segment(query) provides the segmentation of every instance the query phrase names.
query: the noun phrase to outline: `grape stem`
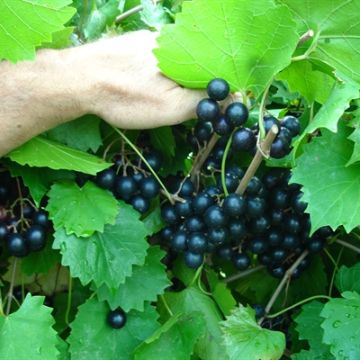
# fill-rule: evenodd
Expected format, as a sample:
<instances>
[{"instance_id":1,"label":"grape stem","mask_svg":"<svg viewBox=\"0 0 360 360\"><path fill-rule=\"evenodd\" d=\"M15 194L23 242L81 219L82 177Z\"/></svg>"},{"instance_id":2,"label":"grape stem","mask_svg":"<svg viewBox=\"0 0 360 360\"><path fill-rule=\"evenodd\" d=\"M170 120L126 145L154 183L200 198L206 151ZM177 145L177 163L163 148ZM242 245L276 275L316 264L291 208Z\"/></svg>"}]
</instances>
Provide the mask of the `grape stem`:
<instances>
[{"instance_id":1,"label":"grape stem","mask_svg":"<svg viewBox=\"0 0 360 360\"><path fill-rule=\"evenodd\" d=\"M305 250L299 257L286 272L284 276L275 290L272 296L267 304L265 308L265 315L261 318L259 319L258 323L261 324L265 318L266 318L272 307L278 298L283 289L295 270L299 265L303 259L305 259L308 254L309 254L308 250Z\"/></svg>"},{"instance_id":2,"label":"grape stem","mask_svg":"<svg viewBox=\"0 0 360 360\"><path fill-rule=\"evenodd\" d=\"M234 129L226 145L223 156L221 166L221 181L223 189L225 196L227 196L229 195L228 190L226 184L226 163L227 159L230 149L232 142L232 138L235 131Z\"/></svg>"},{"instance_id":3,"label":"grape stem","mask_svg":"<svg viewBox=\"0 0 360 360\"><path fill-rule=\"evenodd\" d=\"M13 292L15 280L16 274L17 258L15 258L13 264L11 275L11 279L10 286L8 294L8 299L6 311L6 316L10 315L9 314L11 309L11 305L13 297Z\"/></svg>"},{"instance_id":4,"label":"grape stem","mask_svg":"<svg viewBox=\"0 0 360 360\"><path fill-rule=\"evenodd\" d=\"M345 247L354 251L355 252L360 254L360 248L357 247L349 243L339 239L337 239L336 238L335 243L337 243Z\"/></svg>"},{"instance_id":5,"label":"grape stem","mask_svg":"<svg viewBox=\"0 0 360 360\"><path fill-rule=\"evenodd\" d=\"M270 152L271 146L277 135L279 130L277 126L273 125L263 141L259 145L255 155L251 162L236 191L237 194L242 195L245 191L251 179L255 174L261 163L264 157L264 155L268 156Z\"/></svg>"},{"instance_id":6,"label":"grape stem","mask_svg":"<svg viewBox=\"0 0 360 360\"><path fill-rule=\"evenodd\" d=\"M168 199L171 204L174 206L175 202L172 196L167 189L157 174L147 161L140 151L139 150L126 136L122 131L114 127L113 126L114 131L118 133L127 144L131 147L144 163L148 168L149 170L158 182L160 186L163 190L163 192Z\"/></svg>"},{"instance_id":7,"label":"grape stem","mask_svg":"<svg viewBox=\"0 0 360 360\"><path fill-rule=\"evenodd\" d=\"M254 273L259 271L263 269L264 267L263 265L259 265L259 266L254 267L244 271L240 272L229 277L223 280L223 282L228 283L235 281L239 279L247 276Z\"/></svg>"},{"instance_id":8,"label":"grape stem","mask_svg":"<svg viewBox=\"0 0 360 360\"><path fill-rule=\"evenodd\" d=\"M69 324L69 317L71 308L72 300L72 278L70 272L69 273L68 290L67 305L65 313L65 322L68 326Z\"/></svg>"},{"instance_id":9,"label":"grape stem","mask_svg":"<svg viewBox=\"0 0 360 360\"><path fill-rule=\"evenodd\" d=\"M124 20L125 19L143 10L144 8L144 6L142 5L138 5L121 14L116 18L115 23L117 24ZM156 5L161 1L159 0L153 0L153 4Z\"/></svg>"},{"instance_id":10,"label":"grape stem","mask_svg":"<svg viewBox=\"0 0 360 360\"><path fill-rule=\"evenodd\" d=\"M323 299L330 300L331 298L330 296L322 295L316 295L302 300L276 313L270 314L269 313L266 317L272 319L270 318L275 318L295 308L313 300L319 299Z\"/></svg>"},{"instance_id":11,"label":"grape stem","mask_svg":"<svg viewBox=\"0 0 360 360\"><path fill-rule=\"evenodd\" d=\"M215 133L214 133L207 144L203 151L199 153L195 160L192 168L190 173L191 181L192 179L193 183L199 174L203 165L211 152L215 146L219 138L219 136Z\"/></svg>"}]
</instances>

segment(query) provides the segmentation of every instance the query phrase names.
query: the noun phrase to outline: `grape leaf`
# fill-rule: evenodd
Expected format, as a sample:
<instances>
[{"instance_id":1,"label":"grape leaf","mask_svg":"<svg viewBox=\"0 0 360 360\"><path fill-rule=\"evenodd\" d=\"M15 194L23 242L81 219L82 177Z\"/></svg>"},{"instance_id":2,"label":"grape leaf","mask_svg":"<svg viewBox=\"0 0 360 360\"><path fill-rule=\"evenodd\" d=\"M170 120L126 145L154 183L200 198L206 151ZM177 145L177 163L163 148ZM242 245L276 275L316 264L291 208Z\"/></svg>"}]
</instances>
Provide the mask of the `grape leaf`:
<instances>
[{"instance_id":1,"label":"grape leaf","mask_svg":"<svg viewBox=\"0 0 360 360\"><path fill-rule=\"evenodd\" d=\"M66 146L51 140L39 136L32 139L20 147L16 149L7 155L11 160L23 165L28 165L31 167L47 167L56 170L62 169L65 170L72 170L82 172L88 174L93 175L113 165L108 163L97 157Z\"/></svg>"},{"instance_id":2,"label":"grape leaf","mask_svg":"<svg viewBox=\"0 0 360 360\"><path fill-rule=\"evenodd\" d=\"M52 38L51 42L48 42L42 43L41 48L64 49L63 48L71 47L71 35L73 34L75 27L67 27L63 29L58 31L57 31L52 34Z\"/></svg>"},{"instance_id":3,"label":"grape leaf","mask_svg":"<svg viewBox=\"0 0 360 360\"><path fill-rule=\"evenodd\" d=\"M207 274L207 279L211 290L212 296L220 308L224 315L228 316L235 307L237 303L232 295L231 290L227 287L225 283L219 280L218 276L214 270L208 270L206 276Z\"/></svg>"},{"instance_id":4,"label":"grape leaf","mask_svg":"<svg viewBox=\"0 0 360 360\"><path fill-rule=\"evenodd\" d=\"M19 309L8 316L0 316L0 359L5 360L23 359L40 360L46 359L49 360L56 360L58 356L59 352L56 347L58 343L56 332L52 327L55 322L51 315L52 309L43 305L44 296L33 296L28 293Z\"/></svg>"},{"instance_id":5,"label":"grape leaf","mask_svg":"<svg viewBox=\"0 0 360 360\"><path fill-rule=\"evenodd\" d=\"M140 19L148 26L157 30L160 30L164 24L172 23L172 19L164 7L160 3L155 3L151 0L141 0L141 3L144 9L140 13Z\"/></svg>"},{"instance_id":6,"label":"grape leaf","mask_svg":"<svg viewBox=\"0 0 360 360\"><path fill-rule=\"evenodd\" d=\"M106 300L112 309L120 307L126 312L132 309L143 311L145 301L155 301L158 295L163 293L165 288L171 284L167 277L165 266L161 262L161 260L165 254L159 247L153 246L148 249L148 253L146 257L144 265L140 266L134 266L131 277L126 278L125 283L120 284L118 288L111 289L104 285L103 285L96 291L98 298L102 301Z\"/></svg>"},{"instance_id":7,"label":"grape leaf","mask_svg":"<svg viewBox=\"0 0 360 360\"><path fill-rule=\"evenodd\" d=\"M279 2L287 5L293 13L297 20L299 33L302 34L311 28L315 33L316 45L315 50L311 52L308 58L322 61L360 83L360 72L357 65L360 61L360 24L358 20L358 14L360 10L360 5L358 1L354 0L339 0L335 1L321 0L315 2L311 0L305 0L300 2L297 0L280 0Z\"/></svg>"},{"instance_id":8,"label":"grape leaf","mask_svg":"<svg viewBox=\"0 0 360 360\"><path fill-rule=\"evenodd\" d=\"M57 338L58 342L57 346L56 346L59 352L59 354L57 360L70 360L70 354L68 350L69 347L67 343L58 336Z\"/></svg>"},{"instance_id":9,"label":"grape leaf","mask_svg":"<svg viewBox=\"0 0 360 360\"><path fill-rule=\"evenodd\" d=\"M306 99L308 103L312 103L315 101L324 104L328 98L335 83L335 80L330 76L322 72L313 69L311 62L307 61L303 61L299 62L293 62L285 69L281 73L277 75L277 79L286 81L291 91L300 93Z\"/></svg>"},{"instance_id":10,"label":"grape leaf","mask_svg":"<svg viewBox=\"0 0 360 360\"><path fill-rule=\"evenodd\" d=\"M346 109L347 109L351 100L359 96L359 87L353 81L349 81L344 83L336 83L331 92L330 95L325 103L316 114L313 120L311 121L297 141L298 145L306 135L312 133L316 130L320 128L324 128L328 129L333 132L337 132L338 126L338 122Z\"/></svg>"},{"instance_id":11,"label":"grape leaf","mask_svg":"<svg viewBox=\"0 0 360 360\"><path fill-rule=\"evenodd\" d=\"M15 177L21 176L25 185L28 187L32 198L34 201L36 206L39 207L42 199L48 191L50 187L56 180L65 179L71 180L74 179L74 175L70 172L61 170L56 171L48 168L32 168L26 165L22 166L14 162L6 162L6 167L9 169L12 176Z\"/></svg>"},{"instance_id":12,"label":"grape leaf","mask_svg":"<svg viewBox=\"0 0 360 360\"><path fill-rule=\"evenodd\" d=\"M98 150L102 143L101 135L100 130L100 120L97 116L93 115L87 115L76 120L66 123L60 125L55 128L50 130L46 133L48 138L52 140L60 142L72 148L84 151L92 150L94 153Z\"/></svg>"},{"instance_id":13,"label":"grape leaf","mask_svg":"<svg viewBox=\"0 0 360 360\"><path fill-rule=\"evenodd\" d=\"M312 359L319 359L327 360L334 359L330 352L330 347L322 342L324 330L320 327L323 320L320 316L320 314L324 306L325 305L317 301L313 301L303 306L301 311L294 319L296 323L296 330L299 334L299 339L306 340L308 341L310 347L310 351L304 350L302 351L293 358L298 359L303 359L312 356Z\"/></svg>"},{"instance_id":14,"label":"grape leaf","mask_svg":"<svg viewBox=\"0 0 360 360\"><path fill-rule=\"evenodd\" d=\"M297 165L293 171L291 182L297 183L303 185L304 201L308 202L308 206L306 210L311 216L312 228L312 232L323 226L329 225L333 230L342 224L348 233L355 227L360 224L360 205L353 200L360 198L360 189L359 185L360 177L360 168L356 165L345 166L351 155L352 149L352 145L351 141L347 139L350 129L341 126L338 134L334 134L327 130L322 131L323 135L314 139L311 143L303 147L304 152L298 159Z\"/></svg>"},{"instance_id":15,"label":"grape leaf","mask_svg":"<svg viewBox=\"0 0 360 360\"><path fill-rule=\"evenodd\" d=\"M13 62L26 59L33 59L35 56L35 47L40 45L44 42L50 42L52 38L51 34L64 28L64 24L74 15L76 9L66 6L73 2L69 0L40 1L38 0L2 0L0 3L0 41L1 45L0 52L0 59L7 59Z\"/></svg>"},{"instance_id":16,"label":"grape leaf","mask_svg":"<svg viewBox=\"0 0 360 360\"><path fill-rule=\"evenodd\" d=\"M350 165L360 161L360 126L357 126L348 138L350 140L354 143L353 153L352 154L350 159L347 164L348 165Z\"/></svg>"},{"instance_id":17,"label":"grape leaf","mask_svg":"<svg viewBox=\"0 0 360 360\"><path fill-rule=\"evenodd\" d=\"M264 0L257 1L237 0L220 1L214 0L199 0L183 3L183 11L177 15L175 25L165 25L162 30L158 42L160 47L154 51L159 61L159 67L163 73L182 85L193 88L205 88L210 79L217 77L224 78L230 83L232 90L252 90L257 96L261 93L275 74L290 64L291 56L296 47L298 36L295 31L295 24L288 9L283 6L275 6L272 1Z\"/></svg>"},{"instance_id":18,"label":"grape leaf","mask_svg":"<svg viewBox=\"0 0 360 360\"><path fill-rule=\"evenodd\" d=\"M360 263L358 263L353 266L349 268L343 264L340 268L336 275L335 280L335 284L338 289L340 292L351 291L355 291L359 293L360 293Z\"/></svg>"},{"instance_id":19,"label":"grape leaf","mask_svg":"<svg viewBox=\"0 0 360 360\"><path fill-rule=\"evenodd\" d=\"M79 307L78 313L75 319L71 324L71 333L68 339L70 347L71 358L79 360L87 359L96 360L112 359L123 360L129 360L133 359L132 353L136 347L154 332L159 326L157 322L158 315L153 307L148 304L145 308L144 312L132 311L127 314L127 321L125 326L121 329L114 329L109 326L106 321L109 309L105 302L99 302L94 298L89 300L84 304Z\"/></svg>"},{"instance_id":20,"label":"grape leaf","mask_svg":"<svg viewBox=\"0 0 360 360\"><path fill-rule=\"evenodd\" d=\"M201 335L202 336L205 330L205 321L202 314L196 313L170 318L161 328L157 330L155 335L151 336L151 339L148 339L136 349L134 359L139 360L158 359L156 360L181 359L190 359L195 344Z\"/></svg>"},{"instance_id":21,"label":"grape leaf","mask_svg":"<svg viewBox=\"0 0 360 360\"><path fill-rule=\"evenodd\" d=\"M83 30L85 38L89 40L93 40L101 37L102 33L105 29L107 25L110 26L114 21L116 17L120 12L119 7L118 9L119 4L119 0L110 0L105 2L98 8L93 10L87 20Z\"/></svg>"},{"instance_id":22,"label":"grape leaf","mask_svg":"<svg viewBox=\"0 0 360 360\"><path fill-rule=\"evenodd\" d=\"M154 129L153 129L149 131L150 139L151 142L154 147L155 148L161 152L164 156L169 157L173 157L175 154L175 139L171 127L162 127Z\"/></svg>"},{"instance_id":23,"label":"grape leaf","mask_svg":"<svg viewBox=\"0 0 360 360\"><path fill-rule=\"evenodd\" d=\"M240 304L238 308L233 311L231 315L226 318L226 321L221 322L222 337L224 341L226 350L230 360L233 360L242 358L250 360L267 359L279 359L285 349L285 335L281 332L265 329L258 325L255 319L255 310L249 307L245 307Z\"/></svg>"},{"instance_id":24,"label":"grape leaf","mask_svg":"<svg viewBox=\"0 0 360 360\"><path fill-rule=\"evenodd\" d=\"M160 204L157 204L157 205L152 212L143 219L144 224L148 230L149 231L149 235L152 235L158 232L165 226L165 222L162 218L161 213Z\"/></svg>"},{"instance_id":25,"label":"grape leaf","mask_svg":"<svg viewBox=\"0 0 360 360\"><path fill-rule=\"evenodd\" d=\"M53 250L51 246L52 242L48 238L47 242L46 247L40 251L36 252L32 252L24 258L22 259L21 264L21 269L24 274L29 275L41 273L47 273L56 263L60 263L60 257L58 252Z\"/></svg>"},{"instance_id":26,"label":"grape leaf","mask_svg":"<svg viewBox=\"0 0 360 360\"><path fill-rule=\"evenodd\" d=\"M343 298L333 298L326 303L320 315L325 319L321 326L323 328L324 332L323 342L330 345L331 352L337 360L360 359L360 349L359 345L360 333L360 295L355 292L344 292L342 294Z\"/></svg>"},{"instance_id":27,"label":"grape leaf","mask_svg":"<svg viewBox=\"0 0 360 360\"><path fill-rule=\"evenodd\" d=\"M189 288L177 293L166 293L165 298L168 305L174 314L190 314L194 312L198 312L202 313L206 322L206 330L205 335L200 338L196 346L196 354L207 360L219 360L217 359L227 360L224 347L221 341L221 332L219 322L223 319L213 300L209 296L205 295L197 288Z\"/></svg>"},{"instance_id":28,"label":"grape leaf","mask_svg":"<svg viewBox=\"0 0 360 360\"><path fill-rule=\"evenodd\" d=\"M97 288L104 284L111 288L115 288L125 281L125 278L131 275L133 265L143 265L145 260L148 244L145 239L148 234L147 230L144 225L139 219L139 214L130 206L122 202L120 204L120 212L116 220L115 225L106 225L103 233L96 233L88 238L79 238L73 235L67 235L63 229L58 229L55 234L54 249L59 249L62 256L62 265L69 266L72 277L78 277L84 286L93 280Z\"/></svg>"},{"instance_id":29,"label":"grape leaf","mask_svg":"<svg viewBox=\"0 0 360 360\"><path fill-rule=\"evenodd\" d=\"M119 211L118 201L114 198L110 192L100 188L90 181L80 188L75 182L63 181L57 183L52 186L48 194L49 199L46 209L48 210L50 219L53 221L55 229L63 227L68 235L74 234L80 237L87 237L93 235L95 231L103 232L105 224L114 224L117 215Z\"/></svg>"}]
</instances>

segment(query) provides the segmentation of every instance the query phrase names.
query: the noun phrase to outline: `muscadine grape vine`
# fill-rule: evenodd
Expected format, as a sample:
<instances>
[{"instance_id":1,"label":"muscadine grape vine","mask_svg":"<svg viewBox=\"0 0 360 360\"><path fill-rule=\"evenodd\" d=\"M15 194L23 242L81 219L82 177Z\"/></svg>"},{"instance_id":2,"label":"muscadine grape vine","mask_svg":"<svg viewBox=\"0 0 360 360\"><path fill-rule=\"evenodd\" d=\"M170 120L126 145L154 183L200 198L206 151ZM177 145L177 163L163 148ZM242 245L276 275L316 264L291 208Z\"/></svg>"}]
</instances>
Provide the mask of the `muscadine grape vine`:
<instances>
[{"instance_id":1,"label":"muscadine grape vine","mask_svg":"<svg viewBox=\"0 0 360 360\"><path fill-rule=\"evenodd\" d=\"M176 359L279 359L285 356L297 359L360 359L359 339L354 331L360 324L360 298L359 263L360 215L358 210L359 138L358 101L360 48L357 1L319 2L223 0L161 1L99 1L88 3L64 1L55 8L43 8L43 18L53 19L41 27L39 4L23 13L23 0L9 4L16 16L0 13L6 34L0 42L0 57L13 61L29 58L39 44L36 32L24 40L17 25L30 26L34 20L46 34L53 33L53 47L75 46L98 38L139 29L161 29L155 53L161 73L186 87L204 89L204 98L196 105L196 117L176 126L147 130L124 130L113 128L94 117L83 117L42 135L0 160L0 359L90 358L95 360L171 358ZM65 141L76 130L81 147ZM49 157L56 153L56 167ZM61 31L73 12L74 16Z\"/></svg>"}]
</instances>

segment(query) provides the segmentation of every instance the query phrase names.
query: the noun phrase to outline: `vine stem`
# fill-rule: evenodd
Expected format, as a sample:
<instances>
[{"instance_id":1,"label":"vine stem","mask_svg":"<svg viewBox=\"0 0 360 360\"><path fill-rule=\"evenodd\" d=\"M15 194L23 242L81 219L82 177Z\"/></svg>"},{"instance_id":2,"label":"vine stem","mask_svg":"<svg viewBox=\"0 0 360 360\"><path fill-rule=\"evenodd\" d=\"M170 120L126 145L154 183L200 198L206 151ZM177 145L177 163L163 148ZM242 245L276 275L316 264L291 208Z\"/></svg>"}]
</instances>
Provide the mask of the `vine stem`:
<instances>
[{"instance_id":1,"label":"vine stem","mask_svg":"<svg viewBox=\"0 0 360 360\"><path fill-rule=\"evenodd\" d=\"M222 159L221 168L221 181L223 189L225 196L227 196L229 195L228 190L226 186L226 178L225 180L226 174L225 176L226 168L226 162L228 154L229 153L232 142L233 133L236 131L234 130L230 136L230 137L226 145Z\"/></svg>"},{"instance_id":2,"label":"vine stem","mask_svg":"<svg viewBox=\"0 0 360 360\"><path fill-rule=\"evenodd\" d=\"M202 153L200 153L198 157L196 159L192 168L190 172L190 177L193 182L195 179L198 175L203 165L211 152L215 146L219 138L219 137L215 132L210 139Z\"/></svg>"},{"instance_id":3,"label":"vine stem","mask_svg":"<svg viewBox=\"0 0 360 360\"><path fill-rule=\"evenodd\" d=\"M271 146L277 135L279 130L277 126L273 125L262 143L259 144L257 151L240 183L236 191L237 194L243 195L246 189L248 184L253 176L254 176L262 161L264 157L269 155Z\"/></svg>"},{"instance_id":4,"label":"vine stem","mask_svg":"<svg viewBox=\"0 0 360 360\"><path fill-rule=\"evenodd\" d=\"M167 303L166 299L165 299L164 295L160 295L160 297L163 303L165 308L171 317L174 316L174 315L169 306Z\"/></svg>"},{"instance_id":5,"label":"vine stem","mask_svg":"<svg viewBox=\"0 0 360 360\"><path fill-rule=\"evenodd\" d=\"M320 299L325 299L330 300L331 298L330 296L324 295L314 295L314 296L304 299L276 313L270 314L269 314L265 317L270 318L275 318L295 308L313 300Z\"/></svg>"},{"instance_id":6,"label":"vine stem","mask_svg":"<svg viewBox=\"0 0 360 360\"><path fill-rule=\"evenodd\" d=\"M138 5L121 14L116 18L115 23L117 24L124 20L125 19L143 10L144 9L143 5ZM161 1L159 0L153 0L153 4L156 5Z\"/></svg>"},{"instance_id":7,"label":"vine stem","mask_svg":"<svg viewBox=\"0 0 360 360\"><path fill-rule=\"evenodd\" d=\"M299 257L286 272L284 276L275 290L272 296L267 304L265 308L265 316L260 319L259 319L258 323L261 324L264 319L270 311L283 289L287 282L290 278L294 271L305 257L309 254L308 250L305 250Z\"/></svg>"},{"instance_id":8,"label":"vine stem","mask_svg":"<svg viewBox=\"0 0 360 360\"><path fill-rule=\"evenodd\" d=\"M245 271L240 272L229 277L223 280L223 282L228 283L235 281L239 279L247 276L251 274L259 271L263 269L265 267L262 265L260 265L253 268L249 269Z\"/></svg>"},{"instance_id":9,"label":"vine stem","mask_svg":"<svg viewBox=\"0 0 360 360\"><path fill-rule=\"evenodd\" d=\"M65 322L68 326L69 324L69 317L71 308L72 298L72 287L73 283L72 282L72 278L70 272L69 273L68 291L67 304L65 315Z\"/></svg>"},{"instance_id":10,"label":"vine stem","mask_svg":"<svg viewBox=\"0 0 360 360\"><path fill-rule=\"evenodd\" d=\"M342 240L338 239L337 240L336 238L335 243L337 243L345 247L354 251L355 252L360 254L360 248L357 247Z\"/></svg>"},{"instance_id":11,"label":"vine stem","mask_svg":"<svg viewBox=\"0 0 360 360\"><path fill-rule=\"evenodd\" d=\"M328 296L331 296L333 288L335 278L336 274L337 273L339 269L338 264L340 261L344 248L345 247L342 247L338 254L336 261L334 265L334 267L332 275L331 280L329 287ZM331 254L329 253L327 254L331 256Z\"/></svg>"},{"instance_id":12,"label":"vine stem","mask_svg":"<svg viewBox=\"0 0 360 360\"><path fill-rule=\"evenodd\" d=\"M138 149L126 136L122 131L114 127L113 126L114 131L118 133L122 138L135 152L138 155L148 168L159 184L163 190L164 195L168 198L169 202L174 206L175 202L172 196L167 189L159 177L154 170L150 165L142 154Z\"/></svg>"},{"instance_id":13,"label":"vine stem","mask_svg":"<svg viewBox=\"0 0 360 360\"><path fill-rule=\"evenodd\" d=\"M193 278L192 279L188 286L189 287L193 286L193 285L197 280L201 273L203 268L203 263L196 271Z\"/></svg>"},{"instance_id":14,"label":"vine stem","mask_svg":"<svg viewBox=\"0 0 360 360\"><path fill-rule=\"evenodd\" d=\"M13 292L15 280L16 275L17 259L18 258L15 258L12 269L10 286L8 295L8 299L6 311L6 315L8 316L10 312L11 308L11 305L13 297Z\"/></svg>"}]
</instances>

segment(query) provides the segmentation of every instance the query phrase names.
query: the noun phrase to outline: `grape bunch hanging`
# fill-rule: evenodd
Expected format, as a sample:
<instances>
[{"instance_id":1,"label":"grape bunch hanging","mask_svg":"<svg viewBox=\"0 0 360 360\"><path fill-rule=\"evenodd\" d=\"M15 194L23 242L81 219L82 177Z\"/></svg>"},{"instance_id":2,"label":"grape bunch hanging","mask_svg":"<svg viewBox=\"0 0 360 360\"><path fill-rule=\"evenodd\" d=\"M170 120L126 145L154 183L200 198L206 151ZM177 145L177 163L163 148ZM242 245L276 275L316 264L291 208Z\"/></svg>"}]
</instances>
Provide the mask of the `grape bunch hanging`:
<instances>
[{"instance_id":1,"label":"grape bunch hanging","mask_svg":"<svg viewBox=\"0 0 360 360\"><path fill-rule=\"evenodd\" d=\"M45 247L50 224L47 213L45 211L37 209L32 200L28 196L27 188L23 187L19 179L12 179L9 174L4 169L0 169L0 243L2 248L5 248L9 255L21 258L26 256L33 252L41 251Z\"/></svg>"},{"instance_id":2,"label":"grape bunch hanging","mask_svg":"<svg viewBox=\"0 0 360 360\"><path fill-rule=\"evenodd\" d=\"M205 147L207 158L201 161L200 177L205 174L203 181L193 177L183 179L177 194L182 200L172 204L168 202L162 206L162 216L167 225L161 232L162 239L170 250L183 255L186 265L191 268L198 268L204 262L206 254L213 262L216 258L231 262L237 270L246 270L251 264L258 263L263 264L274 277L280 278L306 248L313 254L323 249L328 236L332 235L331 229L324 227L310 237L311 224L309 217L305 212L307 204L302 201L302 194L299 184L289 184L290 172L284 169L276 168L266 172L260 177L252 176L243 192L239 186L245 174L245 170L234 161L227 166L222 179L220 166L230 140L232 159L241 158L246 153L253 155L257 152L258 137L260 132L258 124L246 128L249 115L248 109L243 103L236 101L224 107L222 102L228 97L230 88L227 82L221 79L214 79L208 85L207 90L209 97L200 101L197 108L198 121L188 138L196 152ZM300 124L296 117L288 115L281 121L272 116L265 116L263 120L265 134L275 127L277 135L271 145L270 156L277 159L286 156L291 150L291 140L300 133ZM293 275L295 279L310 263L309 256L298 266Z\"/></svg>"}]
</instances>

